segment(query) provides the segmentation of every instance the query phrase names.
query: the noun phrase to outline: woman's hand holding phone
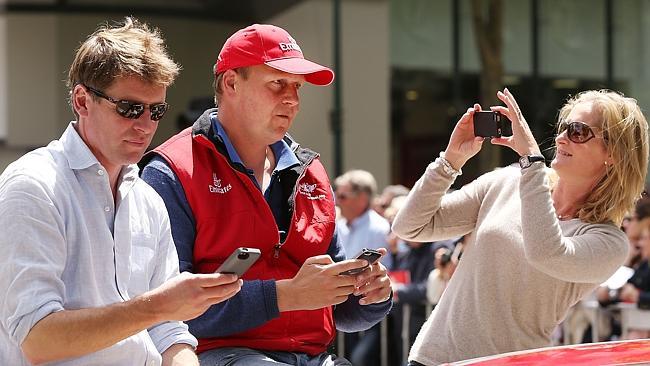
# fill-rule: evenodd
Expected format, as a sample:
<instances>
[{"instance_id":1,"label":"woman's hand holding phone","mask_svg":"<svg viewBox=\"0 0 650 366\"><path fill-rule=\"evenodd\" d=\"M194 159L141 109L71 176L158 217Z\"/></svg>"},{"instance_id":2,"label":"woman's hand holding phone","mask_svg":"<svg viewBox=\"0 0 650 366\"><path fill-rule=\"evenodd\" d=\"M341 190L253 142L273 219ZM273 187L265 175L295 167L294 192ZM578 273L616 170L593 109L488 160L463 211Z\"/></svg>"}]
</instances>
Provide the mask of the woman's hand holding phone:
<instances>
[{"instance_id":1,"label":"woman's hand holding phone","mask_svg":"<svg viewBox=\"0 0 650 366\"><path fill-rule=\"evenodd\" d=\"M479 104L475 104L472 108L469 108L461 117L454 128L447 147L444 153L445 158L452 166L455 170L460 170L466 162L480 151L484 138L479 136L475 136L474 131L474 114L482 110Z\"/></svg>"}]
</instances>

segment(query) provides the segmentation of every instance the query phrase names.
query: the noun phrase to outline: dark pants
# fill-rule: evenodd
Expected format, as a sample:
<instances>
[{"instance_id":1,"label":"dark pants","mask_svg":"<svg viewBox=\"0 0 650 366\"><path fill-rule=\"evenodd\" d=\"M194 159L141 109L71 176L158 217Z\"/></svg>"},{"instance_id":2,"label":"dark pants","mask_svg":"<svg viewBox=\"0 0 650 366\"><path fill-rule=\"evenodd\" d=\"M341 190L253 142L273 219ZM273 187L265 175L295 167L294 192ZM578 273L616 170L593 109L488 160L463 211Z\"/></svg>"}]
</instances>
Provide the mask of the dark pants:
<instances>
[{"instance_id":1,"label":"dark pants","mask_svg":"<svg viewBox=\"0 0 650 366\"><path fill-rule=\"evenodd\" d=\"M202 353L199 356L201 366L298 366L353 366L348 360L327 353L323 353L319 355L312 356L302 353L297 353L277 351L268 351L258 350L242 347L225 347L213 349Z\"/></svg>"}]
</instances>

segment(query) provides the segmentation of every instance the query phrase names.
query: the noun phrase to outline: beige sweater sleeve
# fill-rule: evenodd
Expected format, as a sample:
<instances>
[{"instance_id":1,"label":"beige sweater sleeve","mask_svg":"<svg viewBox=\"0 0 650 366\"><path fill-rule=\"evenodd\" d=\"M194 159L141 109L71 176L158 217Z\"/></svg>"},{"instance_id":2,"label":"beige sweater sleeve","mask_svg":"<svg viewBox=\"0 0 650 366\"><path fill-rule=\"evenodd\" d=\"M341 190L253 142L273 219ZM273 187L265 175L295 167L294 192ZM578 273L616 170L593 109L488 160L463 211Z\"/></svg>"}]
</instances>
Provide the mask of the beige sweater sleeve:
<instances>
[{"instance_id":1,"label":"beige sweater sleeve","mask_svg":"<svg viewBox=\"0 0 650 366\"><path fill-rule=\"evenodd\" d=\"M612 223L587 224L575 219L564 222L560 228L560 221L556 218L545 169L540 165L523 170L520 182L521 220L525 256L529 263L542 272L564 281L584 283L603 283L624 262L628 250L627 239L622 231Z\"/></svg>"},{"instance_id":2,"label":"beige sweater sleeve","mask_svg":"<svg viewBox=\"0 0 650 366\"><path fill-rule=\"evenodd\" d=\"M555 215L548 183L547 172L543 165L537 164L521 171L519 186L519 195L514 194L507 202L483 202L487 192L501 190L507 186L505 179L519 179L511 173L520 170L506 167L504 173L492 172L486 174L459 190L445 195L454 180L444 172L439 161L433 161L415 185L393 223L393 231L403 239L417 241L432 241L461 236L476 229L481 206L508 205L521 205L521 227L512 230L521 230L524 251L527 261L537 269L551 276L564 281L586 283L600 283L606 280L625 259L627 252L627 240L623 232L612 223L588 224L576 219L560 223Z\"/></svg>"},{"instance_id":3,"label":"beige sweater sleeve","mask_svg":"<svg viewBox=\"0 0 650 366\"><path fill-rule=\"evenodd\" d=\"M409 194L403 206L394 219L392 230L402 239L422 242L448 239L464 235L472 231L476 225L477 214L481 204L481 197L477 189L480 179L467 185L460 190L445 195L453 182L453 178L445 173L437 158L427 168L424 174L416 183Z\"/></svg>"}]
</instances>

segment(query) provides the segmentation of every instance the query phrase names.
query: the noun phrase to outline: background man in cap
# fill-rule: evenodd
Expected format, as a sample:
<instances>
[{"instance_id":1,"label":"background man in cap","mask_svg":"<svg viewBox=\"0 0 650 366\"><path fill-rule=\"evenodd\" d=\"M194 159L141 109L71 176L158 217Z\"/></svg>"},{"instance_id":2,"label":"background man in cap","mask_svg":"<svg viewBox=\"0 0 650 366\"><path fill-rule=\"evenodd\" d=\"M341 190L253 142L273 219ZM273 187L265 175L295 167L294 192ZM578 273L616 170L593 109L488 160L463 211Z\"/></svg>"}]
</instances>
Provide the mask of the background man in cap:
<instances>
[{"instance_id":1,"label":"background man in cap","mask_svg":"<svg viewBox=\"0 0 650 366\"><path fill-rule=\"evenodd\" d=\"M382 319L390 309L390 282L382 265L375 263L358 276L338 275L343 271L364 266L365 260L347 260L335 234L335 213L333 195L328 177L316 153L298 144L287 133L299 109L299 89L305 81L318 85L329 85L335 76L330 69L305 59L296 41L283 29L270 25L253 25L237 32L225 42L215 66L215 101L220 108L207 110L194 124L159 147L143 172L143 178L161 194L170 214L174 239L178 249L181 269L201 273L213 272L235 248L242 246L259 248L263 255L243 277L244 283L239 294L188 323L192 333L198 337L201 363L207 365L265 365L290 364L313 365L341 365L350 363L325 352L334 338L336 330L357 331L368 328Z\"/></svg>"},{"instance_id":2,"label":"background man in cap","mask_svg":"<svg viewBox=\"0 0 650 366\"><path fill-rule=\"evenodd\" d=\"M167 87L175 80L179 67L169 58L159 33L127 17L123 24L101 27L80 46L69 71L70 103L76 116L59 139L22 157L8 167L0 177L0 278L0 365L19 366L55 362L60 365L199 365L194 351L197 341L181 321L196 317L213 304L228 298L239 290L241 283L232 275L178 273L178 259L172 240L168 216L161 198L138 177L137 166L167 108L165 101Z\"/></svg>"}]
</instances>

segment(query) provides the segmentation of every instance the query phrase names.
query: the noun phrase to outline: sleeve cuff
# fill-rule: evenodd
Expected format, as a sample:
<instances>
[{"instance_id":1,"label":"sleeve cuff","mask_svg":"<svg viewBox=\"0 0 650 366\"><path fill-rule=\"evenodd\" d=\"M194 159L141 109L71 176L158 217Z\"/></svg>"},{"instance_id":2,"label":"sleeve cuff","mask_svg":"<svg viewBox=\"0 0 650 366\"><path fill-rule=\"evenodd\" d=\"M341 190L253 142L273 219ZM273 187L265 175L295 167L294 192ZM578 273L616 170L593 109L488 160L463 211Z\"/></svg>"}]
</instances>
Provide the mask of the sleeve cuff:
<instances>
[{"instance_id":1,"label":"sleeve cuff","mask_svg":"<svg viewBox=\"0 0 650 366\"><path fill-rule=\"evenodd\" d=\"M174 344L180 343L189 345L196 349L198 342L196 338L190 334L187 325L181 322L163 322L149 329L148 332L157 350L161 354Z\"/></svg>"},{"instance_id":2,"label":"sleeve cuff","mask_svg":"<svg viewBox=\"0 0 650 366\"><path fill-rule=\"evenodd\" d=\"M425 173L428 179L438 179L442 178L445 180L449 181L449 186L455 180L456 176L452 174L447 173L447 172L444 168L441 158L437 158L427 166Z\"/></svg>"},{"instance_id":3,"label":"sleeve cuff","mask_svg":"<svg viewBox=\"0 0 650 366\"><path fill-rule=\"evenodd\" d=\"M9 332L11 337L15 340L16 344L22 344L34 325L44 318L53 313L65 310L62 305L62 304L57 301L49 301L37 309L30 313L26 314L17 320L13 324L9 326Z\"/></svg>"},{"instance_id":4,"label":"sleeve cuff","mask_svg":"<svg viewBox=\"0 0 650 366\"><path fill-rule=\"evenodd\" d=\"M278 305L276 284L275 280L262 280L262 289L264 296L264 302L267 314L267 319L272 319L276 318L280 316Z\"/></svg>"}]
</instances>

